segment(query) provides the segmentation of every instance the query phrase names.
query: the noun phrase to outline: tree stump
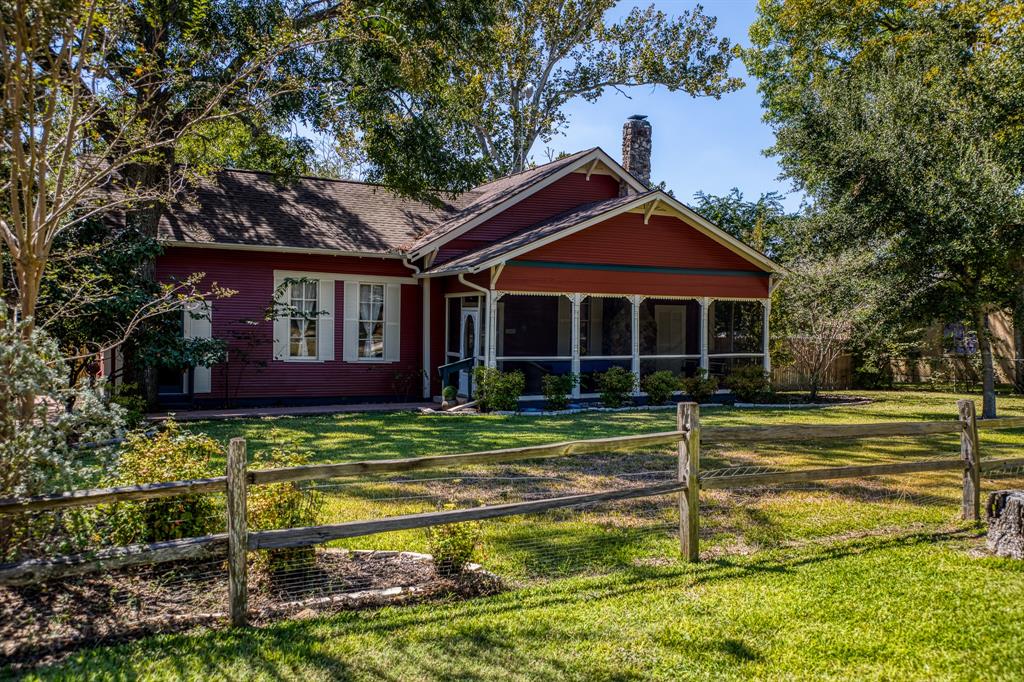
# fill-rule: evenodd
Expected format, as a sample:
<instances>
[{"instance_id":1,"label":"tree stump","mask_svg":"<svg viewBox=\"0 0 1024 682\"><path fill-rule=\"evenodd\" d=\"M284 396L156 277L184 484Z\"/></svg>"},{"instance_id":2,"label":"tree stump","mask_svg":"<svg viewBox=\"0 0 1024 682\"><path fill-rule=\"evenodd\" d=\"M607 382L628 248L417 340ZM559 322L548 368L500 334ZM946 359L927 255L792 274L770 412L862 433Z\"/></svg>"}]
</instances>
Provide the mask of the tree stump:
<instances>
[{"instance_id":1,"label":"tree stump","mask_svg":"<svg viewBox=\"0 0 1024 682\"><path fill-rule=\"evenodd\" d=\"M996 556L1024 559L1024 491L1016 490L993 491L989 496L986 507L988 526L987 546Z\"/></svg>"}]
</instances>

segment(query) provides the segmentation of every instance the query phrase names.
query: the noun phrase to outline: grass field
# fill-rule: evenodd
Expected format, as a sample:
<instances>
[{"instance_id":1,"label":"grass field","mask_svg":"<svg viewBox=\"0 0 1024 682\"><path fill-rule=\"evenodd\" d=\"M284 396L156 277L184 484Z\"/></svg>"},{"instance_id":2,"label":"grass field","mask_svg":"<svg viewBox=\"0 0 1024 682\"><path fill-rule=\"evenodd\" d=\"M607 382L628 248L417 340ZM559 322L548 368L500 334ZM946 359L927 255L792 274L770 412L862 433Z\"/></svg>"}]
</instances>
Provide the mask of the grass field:
<instances>
[{"instance_id":1,"label":"grass field","mask_svg":"<svg viewBox=\"0 0 1024 682\"><path fill-rule=\"evenodd\" d=\"M702 493L702 564L693 567L678 562L673 499L661 498L542 517L523 517L486 523L483 564L510 579L511 590L492 597L326 615L242 632L199 630L79 653L56 667L33 672L39 679L602 679L817 678L1021 679L1024 669L1024 564L983 556L983 530L959 521L959 474L952 472L831 482L783 489ZM241 420L189 425L223 440L243 434L252 452L272 447L308 450L319 461L414 456L672 429L674 413L653 410L551 417L448 417L384 414ZM674 454L662 450L532 463L405 480L362 480L324 489L329 521L363 518L430 508L443 498L465 504L620 485L629 475L671 473ZM705 453L704 469L737 465L820 466L957 455L956 437L811 442L744 449L713 449ZM955 418L955 395L935 393L872 392L872 404L816 410L705 408L703 424L888 421ZM983 457L1019 455L1024 448L1024 430L982 432ZM422 549L423 533L406 532L348 542L350 547ZM1000 398L1002 414L1024 415L1024 399ZM1019 478L985 482L985 490L1020 482Z\"/></svg>"}]
</instances>

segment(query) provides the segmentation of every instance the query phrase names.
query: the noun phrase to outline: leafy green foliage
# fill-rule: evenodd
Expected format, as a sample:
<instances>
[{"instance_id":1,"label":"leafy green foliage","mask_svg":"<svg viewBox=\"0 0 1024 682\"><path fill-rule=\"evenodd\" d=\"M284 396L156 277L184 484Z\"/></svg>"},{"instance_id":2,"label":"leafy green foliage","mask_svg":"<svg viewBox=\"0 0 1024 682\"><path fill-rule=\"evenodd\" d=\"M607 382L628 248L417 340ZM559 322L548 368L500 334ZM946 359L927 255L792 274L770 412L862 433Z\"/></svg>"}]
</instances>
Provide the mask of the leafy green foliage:
<instances>
[{"instance_id":1,"label":"leafy green foliage","mask_svg":"<svg viewBox=\"0 0 1024 682\"><path fill-rule=\"evenodd\" d=\"M769 376L760 365L742 365L733 368L725 378L725 386L731 391L738 402L760 402L765 400L773 394Z\"/></svg>"},{"instance_id":2,"label":"leafy green foliage","mask_svg":"<svg viewBox=\"0 0 1024 682\"><path fill-rule=\"evenodd\" d=\"M78 444L100 442L115 436L123 425L121 408L104 404L101 395L102 385L68 387L65 367L57 342L38 327L26 335L26 325L7 319L5 307L0 306L0 456L0 496L5 498L37 495L75 486L94 478L107 462L110 448L83 452L75 449ZM12 560L22 553L44 550L53 536L44 527L57 521L51 514L35 519L25 513L4 518L0 535L0 560Z\"/></svg>"},{"instance_id":3,"label":"leafy green foliage","mask_svg":"<svg viewBox=\"0 0 1024 682\"><path fill-rule=\"evenodd\" d=\"M479 140L480 148L496 176L521 171L530 164L530 153L537 139L548 143L567 123L566 104L577 96L594 102L609 88L662 85L670 91L682 90L693 96L719 97L742 86L742 81L727 74L734 50L728 40L714 35L716 20L698 8L678 12L674 18L652 7L632 9L620 22L606 23L604 14L616 4L613 0L555 2L551 0L499 1L499 20L488 36L491 49L476 53L464 81L465 114Z\"/></svg>"},{"instance_id":4,"label":"leafy green foliage","mask_svg":"<svg viewBox=\"0 0 1024 682\"><path fill-rule=\"evenodd\" d=\"M482 411L514 411L518 409L518 400L525 388L525 377L521 371L502 372L496 368L479 366L474 369L474 380L477 398Z\"/></svg>"},{"instance_id":5,"label":"leafy green foliage","mask_svg":"<svg viewBox=\"0 0 1024 682\"><path fill-rule=\"evenodd\" d=\"M248 487L247 512L249 526L253 531L313 526L319 524L323 515L324 497L322 493L311 487L304 488L298 481ZM316 547L309 547L286 548L260 551L257 555L257 566L273 573L313 563ZM310 463L308 454L275 449L267 453L257 453L250 465L256 468L266 469L299 466Z\"/></svg>"},{"instance_id":6,"label":"leafy green foliage","mask_svg":"<svg viewBox=\"0 0 1024 682\"><path fill-rule=\"evenodd\" d=\"M112 487L204 478L210 475L212 459L222 455L221 445L207 435L191 433L170 420L162 431L151 437L140 433L129 433L119 455L115 474L107 483ZM144 543L201 536L214 532L222 526L223 518L212 496L205 494L192 494L154 500L122 502L111 505L106 511L112 534L119 544Z\"/></svg>"},{"instance_id":7,"label":"leafy green foliage","mask_svg":"<svg viewBox=\"0 0 1024 682\"><path fill-rule=\"evenodd\" d=\"M442 391L442 396L445 401L450 401L454 400L457 396L457 387L450 385L444 387Z\"/></svg>"},{"instance_id":8,"label":"leafy green foliage","mask_svg":"<svg viewBox=\"0 0 1024 682\"><path fill-rule=\"evenodd\" d=\"M706 369L702 368L698 368L693 377L684 377L681 381L682 391L696 402L702 403L714 396L719 387L719 382L717 377L710 375Z\"/></svg>"},{"instance_id":9,"label":"leafy green foliage","mask_svg":"<svg viewBox=\"0 0 1024 682\"><path fill-rule=\"evenodd\" d=\"M666 370L662 370L645 375L641 380L641 387L647 394L648 403L652 405L661 405L667 402L680 387L680 380L673 372Z\"/></svg>"},{"instance_id":10,"label":"leafy green foliage","mask_svg":"<svg viewBox=\"0 0 1024 682\"><path fill-rule=\"evenodd\" d=\"M604 372L597 375L597 384L602 403L605 407L616 408L621 407L631 401L632 394L636 389L637 383L636 376L630 371L618 366L613 366Z\"/></svg>"},{"instance_id":11,"label":"leafy green foliage","mask_svg":"<svg viewBox=\"0 0 1024 682\"><path fill-rule=\"evenodd\" d=\"M432 526L427 529L428 547L438 574L445 577L453 577L461 574L473 559L482 539L482 530L480 522L464 522ZM450 505L446 508L454 508Z\"/></svg>"},{"instance_id":12,"label":"leafy green foliage","mask_svg":"<svg viewBox=\"0 0 1024 682\"><path fill-rule=\"evenodd\" d=\"M570 395L579 381L579 375L572 373L558 375L548 374L542 378L542 388L548 410L563 410L567 408Z\"/></svg>"},{"instance_id":13,"label":"leafy green foliage","mask_svg":"<svg viewBox=\"0 0 1024 682\"><path fill-rule=\"evenodd\" d=\"M123 419L126 429L135 429L142 425L147 409L147 402L139 393L139 388L137 384L127 383L118 383L112 387L110 402L120 407L123 411Z\"/></svg>"},{"instance_id":14,"label":"leafy green foliage","mask_svg":"<svg viewBox=\"0 0 1024 682\"><path fill-rule=\"evenodd\" d=\"M1024 247L1024 194L1024 131L1018 117L1024 85L1024 70L1018 57L1024 47L1024 29L1018 15L996 0L962 3L865 2L838 12L835 4L764 0L751 33L753 47L743 54L748 68L758 79L767 119L776 131L776 142L770 152L778 155L786 174L813 198L821 217L815 243L834 252L856 249L872 255L874 270L883 276L898 317L917 323L966 320L978 335L985 372L984 415L995 416L995 393L987 310L1022 304L1019 255Z\"/></svg>"},{"instance_id":15,"label":"leafy green foliage","mask_svg":"<svg viewBox=\"0 0 1024 682\"><path fill-rule=\"evenodd\" d=\"M733 187L727 195L717 196L698 191L694 196L694 210L733 236L776 260L787 261L800 250L806 238L804 232L800 230L801 223L799 214L786 214L783 203L783 195L777 192L764 193L755 201L746 199L739 189Z\"/></svg>"}]
</instances>

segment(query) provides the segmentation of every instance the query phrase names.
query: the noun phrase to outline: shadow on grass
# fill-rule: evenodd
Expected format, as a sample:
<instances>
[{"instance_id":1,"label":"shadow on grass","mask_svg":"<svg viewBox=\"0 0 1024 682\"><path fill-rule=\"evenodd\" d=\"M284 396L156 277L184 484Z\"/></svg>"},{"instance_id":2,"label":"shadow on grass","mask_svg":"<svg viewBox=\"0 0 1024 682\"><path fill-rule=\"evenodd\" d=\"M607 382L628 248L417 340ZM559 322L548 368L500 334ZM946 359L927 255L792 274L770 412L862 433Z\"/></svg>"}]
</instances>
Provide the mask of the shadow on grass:
<instances>
[{"instance_id":1,"label":"shadow on grass","mask_svg":"<svg viewBox=\"0 0 1024 682\"><path fill-rule=\"evenodd\" d=\"M860 539L780 553L772 552L744 558L717 558L698 565L630 566L611 576L577 578L459 603L436 603L415 607L355 612L347 611L240 631L204 631L145 639L134 644L86 651L62 666L37 670L42 679L64 679L78 675L134 676L149 669L174 678L231 678L240 674L276 679L292 678L298 673L333 679L372 678L397 680L410 673L418 679L484 679L484 670L504 670L530 643L570 636L577 642L599 637L594 631L580 631L569 622L550 623L543 612L563 606L658 593L662 591L708 587L737 580L788 574L802 567L900 548L954 544L977 539L981 532L974 527ZM516 672L548 678L581 677L587 670L565 668L565 662L531 649L528 667ZM725 636L713 645L717 651L738 663L762 661L762 653L741 639ZM601 669L604 679L631 679L637 672L625 667L618 670ZM401 672L386 664L389 655L407 667Z\"/></svg>"}]
</instances>

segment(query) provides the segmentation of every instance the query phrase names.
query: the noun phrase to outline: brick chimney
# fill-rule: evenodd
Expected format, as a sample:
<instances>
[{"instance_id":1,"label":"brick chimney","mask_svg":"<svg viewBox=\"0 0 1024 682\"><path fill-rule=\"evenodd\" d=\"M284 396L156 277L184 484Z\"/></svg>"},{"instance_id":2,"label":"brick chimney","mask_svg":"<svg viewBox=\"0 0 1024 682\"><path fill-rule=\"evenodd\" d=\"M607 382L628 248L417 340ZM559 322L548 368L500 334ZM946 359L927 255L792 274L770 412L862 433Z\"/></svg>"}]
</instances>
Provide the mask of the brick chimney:
<instances>
[{"instance_id":1,"label":"brick chimney","mask_svg":"<svg viewBox=\"0 0 1024 682\"><path fill-rule=\"evenodd\" d=\"M650 187L651 163L652 127L646 119L646 115L636 114L629 117L623 127L622 150L622 166L646 187ZM624 183L620 193L624 195L627 191Z\"/></svg>"}]
</instances>

